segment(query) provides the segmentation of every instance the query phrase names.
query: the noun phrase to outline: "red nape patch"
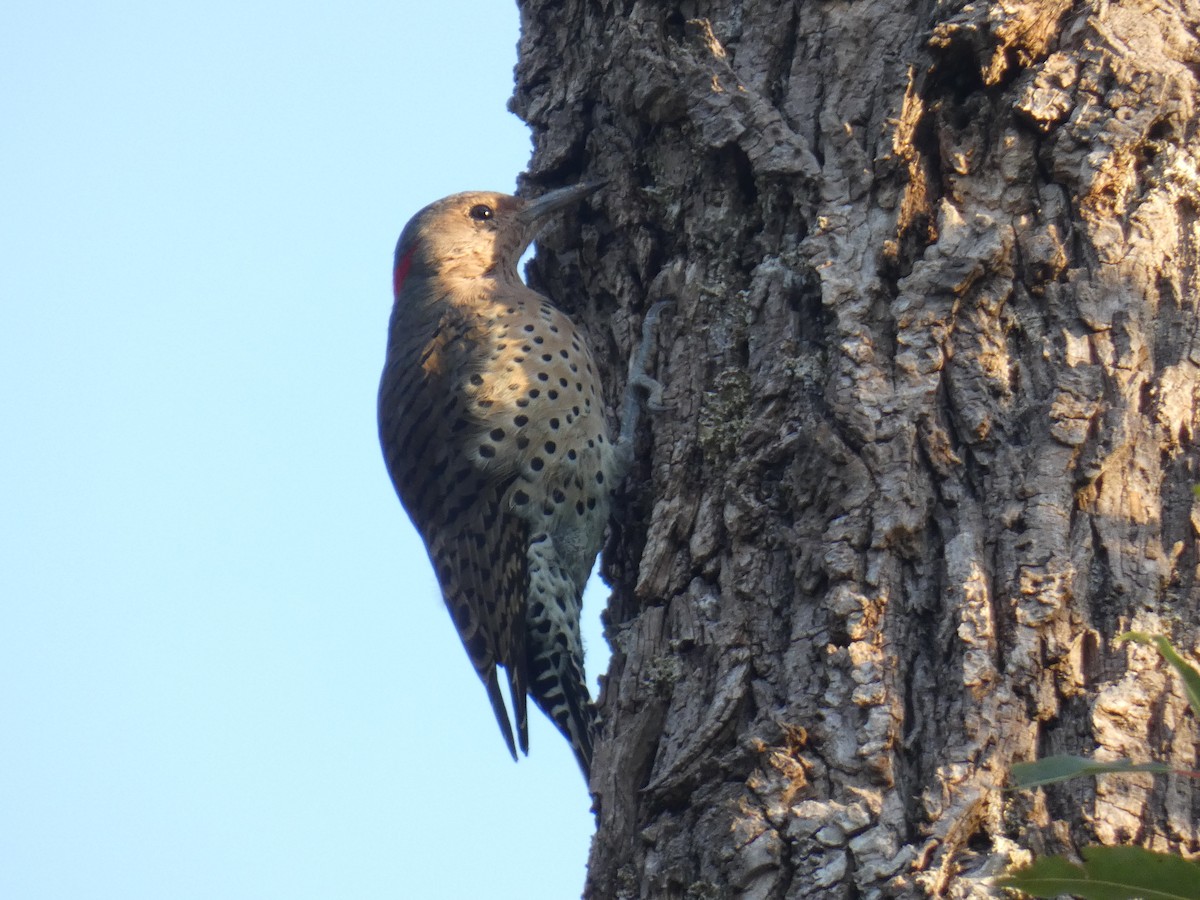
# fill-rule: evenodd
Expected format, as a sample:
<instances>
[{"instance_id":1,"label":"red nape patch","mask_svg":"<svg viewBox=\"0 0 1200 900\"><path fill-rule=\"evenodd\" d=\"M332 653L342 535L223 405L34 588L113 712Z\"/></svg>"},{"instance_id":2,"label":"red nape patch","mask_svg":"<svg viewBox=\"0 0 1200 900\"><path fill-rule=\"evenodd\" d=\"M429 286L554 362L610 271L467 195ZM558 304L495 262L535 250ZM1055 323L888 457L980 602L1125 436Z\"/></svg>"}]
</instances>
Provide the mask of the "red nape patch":
<instances>
[{"instance_id":1,"label":"red nape patch","mask_svg":"<svg viewBox=\"0 0 1200 900\"><path fill-rule=\"evenodd\" d=\"M416 248L412 247L400 258L395 267L393 277L393 282L394 296L398 297L410 269Z\"/></svg>"}]
</instances>

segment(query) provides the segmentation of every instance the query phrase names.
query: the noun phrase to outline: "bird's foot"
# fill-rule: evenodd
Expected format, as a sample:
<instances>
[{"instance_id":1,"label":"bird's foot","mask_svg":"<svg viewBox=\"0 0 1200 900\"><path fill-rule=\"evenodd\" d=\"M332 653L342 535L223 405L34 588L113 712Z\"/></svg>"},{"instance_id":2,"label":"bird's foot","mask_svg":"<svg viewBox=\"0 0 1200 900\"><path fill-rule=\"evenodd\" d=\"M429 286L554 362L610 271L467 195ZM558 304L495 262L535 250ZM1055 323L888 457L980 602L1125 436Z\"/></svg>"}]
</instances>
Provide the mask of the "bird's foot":
<instances>
[{"instance_id":1,"label":"bird's foot","mask_svg":"<svg viewBox=\"0 0 1200 900\"><path fill-rule=\"evenodd\" d=\"M628 394L639 395L633 402L639 403L646 410L657 413L671 408L662 402L664 386L651 376L644 374L638 374L630 378L627 389Z\"/></svg>"},{"instance_id":2,"label":"bird's foot","mask_svg":"<svg viewBox=\"0 0 1200 900\"><path fill-rule=\"evenodd\" d=\"M653 304L644 317L640 344L631 361L630 370L624 402L619 442L627 447L632 445L642 408L659 413L669 408L662 402L663 386L646 372L647 359L654 342L656 327L662 311L674 303L669 300L660 300Z\"/></svg>"}]
</instances>

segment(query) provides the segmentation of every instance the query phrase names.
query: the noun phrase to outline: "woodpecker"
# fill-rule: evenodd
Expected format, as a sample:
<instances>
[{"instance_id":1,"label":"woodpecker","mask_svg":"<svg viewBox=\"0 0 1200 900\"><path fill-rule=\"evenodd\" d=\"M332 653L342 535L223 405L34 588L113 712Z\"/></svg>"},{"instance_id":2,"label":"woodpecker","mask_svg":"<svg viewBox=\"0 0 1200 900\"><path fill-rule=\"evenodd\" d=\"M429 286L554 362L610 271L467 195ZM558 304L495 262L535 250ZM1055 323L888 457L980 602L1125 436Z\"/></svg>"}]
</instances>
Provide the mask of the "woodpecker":
<instances>
[{"instance_id":1,"label":"woodpecker","mask_svg":"<svg viewBox=\"0 0 1200 900\"><path fill-rule=\"evenodd\" d=\"M614 441L607 426L597 366L582 335L565 314L522 282L517 268L520 257L550 216L593 192L600 184L583 184L554 191L532 201L494 192L461 192L428 205L409 221L399 238L394 257L394 302L378 399L378 421L384 460L398 496L424 542L448 610L471 661L483 683L510 754L528 753L527 694L566 738L588 780L597 721L585 679L580 625L581 593L602 543L610 508L610 495L629 467L633 432L641 405L657 406L661 389L642 372L657 307L646 315L643 338L626 395L620 436ZM512 705L512 722L501 692L497 666L503 667Z\"/></svg>"}]
</instances>

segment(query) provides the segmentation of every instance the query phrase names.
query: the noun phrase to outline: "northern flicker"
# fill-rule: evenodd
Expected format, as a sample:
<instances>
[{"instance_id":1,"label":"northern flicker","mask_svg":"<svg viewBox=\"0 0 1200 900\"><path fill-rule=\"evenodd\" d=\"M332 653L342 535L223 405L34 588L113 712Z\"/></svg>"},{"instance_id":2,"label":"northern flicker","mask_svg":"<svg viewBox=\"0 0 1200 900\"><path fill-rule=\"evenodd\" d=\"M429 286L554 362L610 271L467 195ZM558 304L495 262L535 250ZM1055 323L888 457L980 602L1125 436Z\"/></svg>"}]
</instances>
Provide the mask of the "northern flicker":
<instances>
[{"instance_id":1,"label":"northern flicker","mask_svg":"<svg viewBox=\"0 0 1200 900\"><path fill-rule=\"evenodd\" d=\"M394 303L378 401L379 430L385 461L398 496L424 541L450 615L487 693L510 753L528 752L527 693L566 737L588 779L596 720L585 679L579 622L582 591L601 546L610 507L610 491L620 482L631 458L630 443L639 404L638 386L653 391L658 386L639 371L631 376L620 438L615 443L606 424L598 370L584 339L567 316L520 280L517 262L548 217L600 187L586 184L557 190L533 201L491 192L461 192L426 206L409 221L398 240L394 263ZM505 668L517 739L501 692L497 666ZM647 314L643 343L647 344L653 315Z\"/></svg>"}]
</instances>

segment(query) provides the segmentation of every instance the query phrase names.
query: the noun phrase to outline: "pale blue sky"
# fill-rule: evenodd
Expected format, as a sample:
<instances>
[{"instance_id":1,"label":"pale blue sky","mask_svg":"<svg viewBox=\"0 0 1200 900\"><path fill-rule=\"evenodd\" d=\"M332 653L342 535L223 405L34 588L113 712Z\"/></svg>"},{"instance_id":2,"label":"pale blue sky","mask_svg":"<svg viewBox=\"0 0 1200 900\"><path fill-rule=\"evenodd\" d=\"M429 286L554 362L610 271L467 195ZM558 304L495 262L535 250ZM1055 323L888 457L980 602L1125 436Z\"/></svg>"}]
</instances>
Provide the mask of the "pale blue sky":
<instances>
[{"instance_id":1,"label":"pale blue sky","mask_svg":"<svg viewBox=\"0 0 1200 900\"><path fill-rule=\"evenodd\" d=\"M388 483L376 444L374 400L389 308L391 248L407 218L424 203L460 189L511 189L530 152L526 128L507 112L519 19L514 5L487 1L427 3L7 2L0 9L0 824L0 897L10 900L117 898L470 898L554 900L579 896L592 824L587 793L567 746L539 714L533 722L530 758L512 764L479 684L451 627L421 548ZM605 663L595 592L589 598L589 676Z\"/></svg>"}]
</instances>

